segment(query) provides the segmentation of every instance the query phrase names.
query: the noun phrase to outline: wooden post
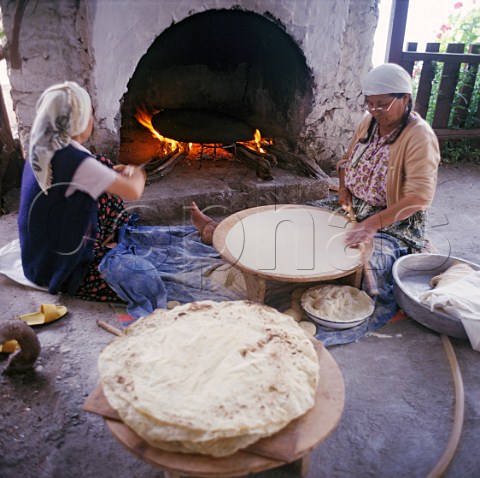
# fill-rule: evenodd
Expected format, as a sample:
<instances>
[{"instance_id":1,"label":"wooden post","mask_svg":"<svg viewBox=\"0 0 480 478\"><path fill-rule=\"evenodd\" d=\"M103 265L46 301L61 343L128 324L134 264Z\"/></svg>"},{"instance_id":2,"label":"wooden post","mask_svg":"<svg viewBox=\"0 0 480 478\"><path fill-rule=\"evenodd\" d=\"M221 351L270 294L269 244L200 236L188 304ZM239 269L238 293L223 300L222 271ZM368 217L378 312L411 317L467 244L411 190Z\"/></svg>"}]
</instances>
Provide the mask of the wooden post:
<instances>
[{"instance_id":1,"label":"wooden post","mask_svg":"<svg viewBox=\"0 0 480 478\"><path fill-rule=\"evenodd\" d=\"M464 81L460 87L458 96L460 99L460 104L455 105L455 108L452 120L452 125L460 128L465 127L468 109L470 105L472 95L478 72L478 64L468 64L466 68ZM480 53L480 45L476 44L469 47L469 53L476 54ZM478 115L478 108L477 113Z\"/></svg>"},{"instance_id":2,"label":"wooden post","mask_svg":"<svg viewBox=\"0 0 480 478\"><path fill-rule=\"evenodd\" d=\"M263 304L265 299L266 287L266 283L265 279L252 273L249 273L243 270L243 275L246 283L247 299L251 301Z\"/></svg>"},{"instance_id":3,"label":"wooden post","mask_svg":"<svg viewBox=\"0 0 480 478\"><path fill-rule=\"evenodd\" d=\"M421 72L418 87L415 104L415 110L425 119L427 116L432 88L432 81L434 80L436 69L436 63L432 61L424 61ZM427 43L426 48L426 52L439 52L440 43Z\"/></svg>"},{"instance_id":4,"label":"wooden post","mask_svg":"<svg viewBox=\"0 0 480 478\"><path fill-rule=\"evenodd\" d=\"M402 61L402 65L408 73L412 76L414 71L415 61ZM416 42L409 42L407 45L407 51L411 52L415 52L417 51L418 43Z\"/></svg>"},{"instance_id":5,"label":"wooden post","mask_svg":"<svg viewBox=\"0 0 480 478\"><path fill-rule=\"evenodd\" d=\"M15 145L11 129L8 115L4 99L3 92L2 88L0 86L0 142L2 147L2 153L7 151L10 152L15 149Z\"/></svg>"},{"instance_id":6,"label":"wooden post","mask_svg":"<svg viewBox=\"0 0 480 478\"><path fill-rule=\"evenodd\" d=\"M2 88L0 86L0 215L4 213L4 196L9 189L19 186L21 179L21 173L13 175L18 177L11 178L11 182L16 184L7 184L7 176L12 176L12 174L8 172L15 160L19 160L16 149L4 100Z\"/></svg>"},{"instance_id":7,"label":"wooden post","mask_svg":"<svg viewBox=\"0 0 480 478\"><path fill-rule=\"evenodd\" d=\"M445 61L443 68L434 118L432 124L433 128L446 128L449 126L449 122L455 91L457 85L460 67L460 63L450 62ZM447 47L447 53L463 53L465 45L463 44L449 44Z\"/></svg>"},{"instance_id":8,"label":"wooden post","mask_svg":"<svg viewBox=\"0 0 480 478\"><path fill-rule=\"evenodd\" d=\"M390 62L402 65L402 56L408 10L409 0L393 0L392 5L392 14L387 43L388 58L388 62Z\"/></svg>"}]
</instances>

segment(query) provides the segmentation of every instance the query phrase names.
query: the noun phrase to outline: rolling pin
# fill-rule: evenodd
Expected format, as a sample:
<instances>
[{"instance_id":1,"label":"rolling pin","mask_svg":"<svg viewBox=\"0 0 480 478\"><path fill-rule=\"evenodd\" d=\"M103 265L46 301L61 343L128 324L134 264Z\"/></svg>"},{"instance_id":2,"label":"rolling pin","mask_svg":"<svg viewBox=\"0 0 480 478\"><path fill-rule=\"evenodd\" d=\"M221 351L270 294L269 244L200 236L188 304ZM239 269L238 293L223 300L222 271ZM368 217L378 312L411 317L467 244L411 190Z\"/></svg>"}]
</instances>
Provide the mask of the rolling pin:
<instances>
[{"instance_id":1,"label":"rolling pin","mask_svg":"<svg viewBox=\"0 0 480 478\"><path fill-rule=\"evenodd\" d=\"M375 296L379 294L376 279L370 266L369 260L366 257L366 248L364 243L360 243L361 258L363 265L363 272L367 289L371 296ZM354 211L351 204L347 206L347 213L352 223L357 223Z\"/></svg>"}]
</instances>

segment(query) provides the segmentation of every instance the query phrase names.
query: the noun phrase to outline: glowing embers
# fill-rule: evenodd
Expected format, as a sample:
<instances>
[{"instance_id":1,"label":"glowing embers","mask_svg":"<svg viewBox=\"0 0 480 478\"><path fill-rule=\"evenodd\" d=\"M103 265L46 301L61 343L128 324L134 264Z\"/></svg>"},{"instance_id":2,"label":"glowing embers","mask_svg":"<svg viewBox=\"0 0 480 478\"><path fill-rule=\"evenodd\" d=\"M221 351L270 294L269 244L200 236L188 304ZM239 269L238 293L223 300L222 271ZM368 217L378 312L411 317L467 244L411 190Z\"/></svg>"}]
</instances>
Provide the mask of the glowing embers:
<instances>
[{"instance_id":1,"label":"glowing embers","mask_svg":"<svg viewBox=\"0 0 480 478\"><path fill-rule=\"evenodd\" d=\"M160 112L149 113L144 109L139 109L135 115L136 120L149 130L156 139L165 144L163 150L167 153L179 148L181 144L188 143L191 148L192 143L219 145L230 145L234 143L241 143L255 151L265 153L261 145L272 144L272 141L262 138L260 131L251 127L239 120L220 113L200 110L167 110Z\"/></svg>"},{"instance_id":2,"label":"glowing embers","mask_svg":"<svg viewBox=\"0 0 480 478\"><path fill-rule=\"evenodd\" d=\"M264 148L273 143L269 140L262 139L259 129L255 130L241 121L219 113L199 110L173 110L149 113L144 109L139 109L135 115L138 122L148 129L161 145L160 149L161 153L150 161L146 167L147 174L151 177L160 175L162 177L166 174L179 162L184 159L191 161L208 159L217 160L222 159L239 161L254 169L259 177L266 180L272 179L271 168L277 164L276 158L266 152ZM160 131L171 136L175 136L175 140L163 135Z\"/></svg>"}]
</instances>

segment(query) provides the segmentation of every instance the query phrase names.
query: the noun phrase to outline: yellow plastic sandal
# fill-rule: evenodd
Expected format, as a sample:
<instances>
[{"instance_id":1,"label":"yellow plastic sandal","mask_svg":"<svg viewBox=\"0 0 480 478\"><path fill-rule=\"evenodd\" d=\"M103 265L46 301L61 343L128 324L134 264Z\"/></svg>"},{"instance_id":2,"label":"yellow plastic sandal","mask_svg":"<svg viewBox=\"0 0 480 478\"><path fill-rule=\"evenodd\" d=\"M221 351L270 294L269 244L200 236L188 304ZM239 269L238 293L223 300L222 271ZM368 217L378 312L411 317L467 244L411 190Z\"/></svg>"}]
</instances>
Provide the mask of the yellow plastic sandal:
<instances>
[{"instance_id":1,"label":"yellow plastic sandal","mask_svg":"<svg viewBox=\"0 0 480 478\"><path fill-rule=\"evenodd\" d=\"M40 325L52 322L64 316L67 312L67 308L64 306L58 306L54 304L42 304L40 307L40 311L34 313L22 315L17 318L27 323L27 324L31 326Z\"/></svg>"},{"instance_id":2,"label":"yellow plastic sandal","mask_svg":"<svg viewBox=\"0 0 480 478\"><path fill-rule=\"evenodd\" d=\"M15 351L20 348L19 343L15 340L9 340L0 345L0 353L11 353Z\"/></svg>"}]
</instances>

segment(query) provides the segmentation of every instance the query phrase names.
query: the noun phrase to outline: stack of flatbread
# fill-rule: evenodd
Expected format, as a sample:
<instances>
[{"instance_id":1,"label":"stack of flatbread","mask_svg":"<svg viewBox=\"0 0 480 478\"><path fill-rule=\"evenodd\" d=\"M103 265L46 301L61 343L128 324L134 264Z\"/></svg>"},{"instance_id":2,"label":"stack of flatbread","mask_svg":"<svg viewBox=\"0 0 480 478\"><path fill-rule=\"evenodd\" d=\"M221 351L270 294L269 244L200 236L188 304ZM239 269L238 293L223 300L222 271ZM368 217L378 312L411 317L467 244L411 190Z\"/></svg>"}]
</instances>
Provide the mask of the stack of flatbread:
<instances>
[{"instance_id":1,"label":"stack of flatbread","mask_svg":"<svg viewBox=\"0 0 480 478\"><path fill-rule=\"evenodd\" d=\"M372 314L374 310L374 303L367 293L354 287L345 285L323 284L309 289L302 295L301 300L302 306L306 312L318 317L334 322L342 322L353 321L365 318Z\"/></svg>"},{"instance_id":2,"label":"stack of flatbread","mask_svg":"<svg viewBox=\"0 0 480 478\"><path fill-rule=\"evenodd\" d=\"M313 407L319 372L318 357L311 341L292 318L269 307L244 301L219 302L201 301L176 307L171 310L158 310L130 326L124 335L116 339L101 352L98 363L103 391L109 403L119 414L123 422L152 446L171 451L226 456L280 430Z\"/></svg>"}]
</instances>

